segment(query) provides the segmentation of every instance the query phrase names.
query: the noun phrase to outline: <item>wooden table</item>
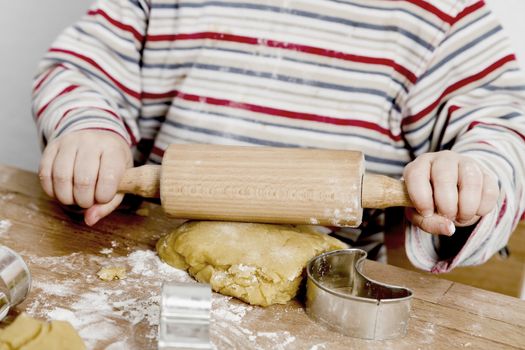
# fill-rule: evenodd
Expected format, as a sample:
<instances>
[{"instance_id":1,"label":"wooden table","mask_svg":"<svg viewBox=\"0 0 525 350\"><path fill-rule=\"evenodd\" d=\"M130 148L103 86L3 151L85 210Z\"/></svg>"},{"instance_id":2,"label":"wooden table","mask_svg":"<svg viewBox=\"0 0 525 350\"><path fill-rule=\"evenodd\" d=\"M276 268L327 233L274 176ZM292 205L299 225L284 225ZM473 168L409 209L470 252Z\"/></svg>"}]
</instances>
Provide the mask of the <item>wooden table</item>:
<instances>
[{"instance_id":1,"label":"wooden table","mask_svg":"<svg viewBox=\"0 0 525 350\"><path fill-rule=\"evenodd\" d=\"M190 281L186 273L171 268L159 261L154 251L154 244L159 237L174 228L179 222L167 219L158 206L150 203L142 204L141 216L134 212L118 212L91 228L71 219L51 200L42 192L36 174L0 165L0 241L20 253L30 266L34 282L31 294L10 316L24 311L36 317L69 320L79 332L90 349L156 349L160 282L165 279ZM307 317L301 304L297 301L266 308L253 307L214 293L211 330L212 341L218 349L408 349L456 349L460 348L485 349L525 348L525 302L518 299L444 280L395 267L367 261L366 270L369 276L380 281L408 286L415 291L407 336L402 339L378 342L350 338L323 329ZM127 267L128 275L125 280L105 282L98 279L96 273L101 266L118 265Z\"/></svg>"}]
</instances>

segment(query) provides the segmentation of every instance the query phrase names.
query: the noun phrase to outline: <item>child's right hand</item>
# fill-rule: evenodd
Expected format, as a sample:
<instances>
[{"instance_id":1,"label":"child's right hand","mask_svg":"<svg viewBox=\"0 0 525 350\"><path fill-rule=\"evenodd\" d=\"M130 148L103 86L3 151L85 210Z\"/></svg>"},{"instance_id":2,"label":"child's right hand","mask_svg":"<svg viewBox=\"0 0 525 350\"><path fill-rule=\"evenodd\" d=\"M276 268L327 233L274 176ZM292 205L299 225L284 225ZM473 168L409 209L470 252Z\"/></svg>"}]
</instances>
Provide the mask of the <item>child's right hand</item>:
<instances>
[{"instance_id":1,"label":"child's right hand","mask_svg":"<svg viewBox=\"0 0 525 350\"><path fill-rule=\"evenodd\" d=\"M84 216L85 223L90 227L117 208L123 198L123 194L117 194L118 185L126 169L133 165L132 153L128 144L122 137L110 131L100 130L81 130L64 135L52 141L45 149L40 164L39 175L42 186L45 192L65 205L76 205L86 209Z\"/></svg>"}]
</instances>

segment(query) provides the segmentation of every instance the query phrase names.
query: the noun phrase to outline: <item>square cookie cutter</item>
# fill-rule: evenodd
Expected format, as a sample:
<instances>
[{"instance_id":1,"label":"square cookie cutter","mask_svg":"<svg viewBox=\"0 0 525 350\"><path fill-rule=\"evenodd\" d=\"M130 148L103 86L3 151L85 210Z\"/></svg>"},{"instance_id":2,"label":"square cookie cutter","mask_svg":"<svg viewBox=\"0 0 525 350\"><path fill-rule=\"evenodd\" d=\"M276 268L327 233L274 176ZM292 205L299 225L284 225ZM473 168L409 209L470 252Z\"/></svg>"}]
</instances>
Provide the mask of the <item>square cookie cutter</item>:
<instances>
[{"instance_id":1,"label":"square cookie cutter","mask_svg":"<svg viewBox=\"0 0 525 350\"><path fill-rule=\"evenodd\" d=\"M0 321L6 317L10 309L11 308L21 303L26 298L30 291L31 287L31 276L29 268L20 255L6 246L0 245Z\"/></svg>"},{"instance_id":2,"label":"square cookie cutter","mask_svg":"<svg viewBox=\"0 0 525 350\"><path fill-rule=\"evenodd\" d=\"M327 328L352 337L376 340L384 340L405 336L409 317L413 292L409 289L377 282L363 275L362 270L367 253L359 249L343 249L322 254L310 260L307 265L306 300L306 312L311 319L323 325Z\"/></svg>"},{"instance_id":3,"label":"square cookie cutter","mask_svg":"<svg viewBox=\"0 0 525 350\"><path fill-rule=\"evenodd\" d=\"M159 332L158 350L182 350L199 349L203 350L212 349L209 332L211 316L212 294L210 285L199 283L173 282L163 282L161 292Z\"/></svg>"}]
</instances>

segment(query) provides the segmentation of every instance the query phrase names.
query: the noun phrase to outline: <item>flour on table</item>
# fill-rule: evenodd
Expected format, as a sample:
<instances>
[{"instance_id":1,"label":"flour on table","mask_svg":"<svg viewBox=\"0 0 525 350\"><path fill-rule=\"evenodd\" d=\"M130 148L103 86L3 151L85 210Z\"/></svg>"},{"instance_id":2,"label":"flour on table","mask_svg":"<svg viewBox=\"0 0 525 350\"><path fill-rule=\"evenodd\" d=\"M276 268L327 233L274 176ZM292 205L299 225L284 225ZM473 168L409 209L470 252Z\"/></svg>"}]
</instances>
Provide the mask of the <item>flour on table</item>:
<instances>
[{"instance_id":1,"label":"flour on table","mask_svg":"<svg viewBox=\"0 0 525 350\"><path fill-rule=\"evenodd\" d=\"M254 307L243 303L235 304L229 303L232 299L232 297L217 295L214 294L212 301L212 315L215 320L219 322L222 321L230 321L237 322L241 321L248 311L252 310Z\"/></svg>"},{"instance_id":2,"label":"flour on table","mask_svg":"<svg viewBox=\"0 0 525 350\"><path fill-rule=\"evenodd\" d=\"M9 193L5 194L1 194L0 196L0 200L7 201L14 199L15 195L12 193Z\"/></svg>"},{"instance_id":3,"label":"flour on table","mask_svg":"<svg viewBox=\"0 0 525 350\"><path fill-rule=\"evenodd\" d=\"M70 283L67 282L58 284L36 280L32 281L32 288L39 289L45 293L45 294L50 295L62 297L71 296L75 294L74 290Z\"/></svg>"},{"instance_id":4,"label":"flour on table","mask_svg":"<svg viewBox=\"0 0 525 350\"><path fill-rule=\"evenodd\" d=\"M28 204L27 207L33 211L37 211L36 212L40 211L40 209L37 204L36 204L32 202Z\"/></svg>"},{"instance_id":5,"label":"flour on table","mask_svg":"<svg viewBox=\"0 0 525 350\"><path fill-rule=\"evenodd\" d=\"M244 349L244 348L255 349L267 348L270 342L270 348L278 350L285 349L297 339L287 331L271 332L255 332L247 328L242 326L242 322L246 315L251 312L258 312L259 308L244 303L230 297L219 294L213 294L212 303L211 322L211 329L212 337L215 336L221 344L223 348L233 348L233 343L229 339L235 337L235 348ZM239 344L242 339L244 342Z\"/></svg>"},{"instance_id":6,"label":"flour on table","mask_svg":"<svg viewBox=\"0 0 525 350\"><path fill-rule=\"evenodd\" d=\"M34 317L69 321L84 340L88 349L125 350L144 350L144 345L136 344L136 339L146 340L147 348L156 349L157 343L160 308L160 289L163 281L196 282L184 271L178 270L162 262L154 251L146 250L135 250L127 256L88 255L77 253L64 256L50 257L36 257L21 253L29 265L48 270L51 277L44 281L36 279L25 312ZM270 332L255 332L242 325L248 315L256 318L260 309L223 295L213 293L210 330L214 349L258 349L262 348L283 349L293 348L296 338L286 331ZM127 279L108 282L100 280L96 274L100 266L112 265L127 266Z\"/></svg>"},{"instance_id":7,"label":"flour on table","mask_svg":"<svg viewBox=\"0 0 525 350\"><path fill-rule=\"evenodd\" d=\"M55 308L55 309L49 312L48 315L51 319L56 320L60 320L69 322L75 328L77 328L81 326L81 322L75 315L71 310L60 308Z\"/></svg>"},{"instance_id":8,"label":"flour on table","mask_svg":"<svg viewBox=\"0 0 525 350\"><path fill-rule=\"evenodd\" d=\"M69 321L84 340L88 349L102 348L111 350L126 349L139 349L134 345L132 325L143 324L141 337L151 340L152 348L156 347L157 332L160 309L159 305L161 284L164 280L184 282L193 282L186 272L175 269L161 262L154 251L137 250L124 257L112 257L93 255L88 256L75 253L66 256L52 257L25 257L29 263L47 269L54 275L61 275L62 278L49 279L45 281L33 280L32 302L28 306L26 312L35 317ZM95 273L101 265L109 264L126 266L130 272L125 280L114 281L110 283L99 280ZM130 323L122 324L121 319ZM86 265L93 268L86 270ZM64 280L64 274L68 279Z\"/></svg>"},{"instance_id":9,"label":"flour on table","mask_svg":"<svg viewBox=\"0 0 525 350\"><path fill-rule=\"evenodd\" d=\"M105 350L129 350L130 348L129 344L127 342L123 341L119 341L112 344L105 348Z\"/></svg>"},{"instance_id":10,"label":"flour on table","mask_svg":"<svg viewBox=\"0 0 525 350\"><path fill-rule=\"evenodd\" d=\"M104 248L100 250L100 253L105 255L109 255L113 253L113 248Z\"/></svg>"},{"instance_id":11,"label":"flour on table","mask_svg":"<svg viewBox=\"0 0 525 350\"><path fill-rule=\"evenodd\" d=\"M3 233L8 233L9 229L13 226L12 225L11 221L6 219L2 219L1 221L0 219L0 235L5 234Z\"/></svg>"},{"instance_id":12,"label":"flour on table","mask_svg":"<svg viewBox=\"0 0 525 350\"><path fill-rule=\"evenodd\" d=\"M257 332L257 336L262 337L266 337L272 340L274 343L279 344L279 348L284 348L289 344L293 343L296 339L296 338L286 331L282 331L284 332Z\"/></svg>"}]
</instances>

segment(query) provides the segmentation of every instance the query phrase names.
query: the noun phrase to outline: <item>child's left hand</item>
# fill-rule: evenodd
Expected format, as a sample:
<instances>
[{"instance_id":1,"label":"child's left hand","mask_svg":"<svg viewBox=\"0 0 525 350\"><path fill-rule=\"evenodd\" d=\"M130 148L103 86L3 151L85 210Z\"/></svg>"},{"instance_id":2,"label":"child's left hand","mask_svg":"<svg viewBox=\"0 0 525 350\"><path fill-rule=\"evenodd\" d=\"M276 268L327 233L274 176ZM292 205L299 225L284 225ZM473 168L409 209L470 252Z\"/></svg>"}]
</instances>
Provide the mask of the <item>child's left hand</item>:
<instances>
[{"instance_id":1,"label":"child's left hand","mask_svg":"<svg viewBox=\"0 0 525 350\"><path fill-rule=\"evenodd\" d=\"M407 208L406 213L407 219L424 231L435 234L452 235L455 231L455 226L469 226L477 223L480 218L487 214L495 208L500 191L496 179L482 170L481 166L472 158L450 151L443 151L432 153L427 153L420 156L406 166L404 172L404 177L410 198L414 204L415 208Z\"/></svg>"}]
</instances>

